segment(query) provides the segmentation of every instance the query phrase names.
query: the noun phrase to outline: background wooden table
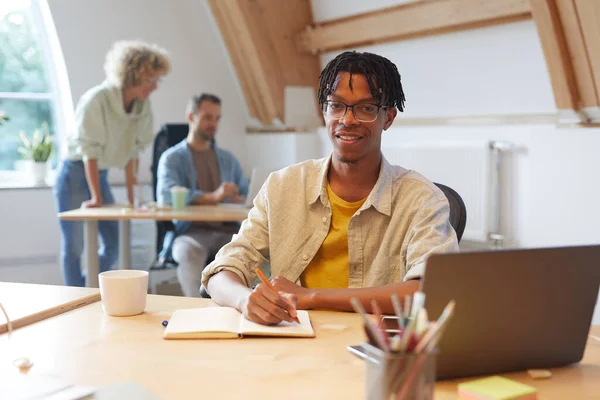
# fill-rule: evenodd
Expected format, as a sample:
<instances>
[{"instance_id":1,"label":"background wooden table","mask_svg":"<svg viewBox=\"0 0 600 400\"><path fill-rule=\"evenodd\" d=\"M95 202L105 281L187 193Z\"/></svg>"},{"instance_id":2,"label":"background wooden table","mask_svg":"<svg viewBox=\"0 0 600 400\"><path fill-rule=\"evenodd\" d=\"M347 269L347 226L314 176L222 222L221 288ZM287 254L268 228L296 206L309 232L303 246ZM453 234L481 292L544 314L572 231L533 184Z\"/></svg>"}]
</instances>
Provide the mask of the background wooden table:
<instances>
[{"instance_id":1,"label":"background wooden table","mask_svg":"<svg viewBox=\"0 0 600 400\"><path fill-rule=\"evenodd\" d=\"M242 207L210 206L189 206L181 210L163 209L152 211L145 209L137 209L129 208L119 205L94 208L81 208L57 214L59 219L71 221L83 221L85 226L84 232L85 250L85 256L88 270L86 281L86 287L98 287L99 262L98 257L98 221L106 221L110 220L119 221L119 268L124 269L131 268L131 220L145 220L168 221L177 220L197 222L240 222L247 218L249 209Z\"/></svg>"}]
</instances>

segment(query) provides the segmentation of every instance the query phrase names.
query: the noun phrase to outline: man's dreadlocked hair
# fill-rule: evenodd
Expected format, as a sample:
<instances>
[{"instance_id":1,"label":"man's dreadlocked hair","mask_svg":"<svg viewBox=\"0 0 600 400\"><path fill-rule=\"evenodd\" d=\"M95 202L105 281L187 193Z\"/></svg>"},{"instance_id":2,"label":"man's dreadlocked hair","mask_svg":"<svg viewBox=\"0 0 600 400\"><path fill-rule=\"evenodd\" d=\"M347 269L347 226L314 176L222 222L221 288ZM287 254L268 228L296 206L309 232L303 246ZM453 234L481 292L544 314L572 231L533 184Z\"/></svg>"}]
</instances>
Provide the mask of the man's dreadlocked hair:
<instances>
[{"instance_id":1,"label":"man's dreadlocked hair","mask_svg":"<svg viewBox=\"0 0 600 400\"><path fill-rule=\"evenodd\" d=\"M350 87L352 90L352 81L351 79L353 74L361 74L367 77L367 81L373 97L383 106L388 107L397 107L402 112L404 108L405 97L401 82L401 78L396 66L387 58L371 53L365 52L347 51L339 55L329 62L319 77L318 101L321 106L326 102L328 97L333 93L337 84L337 77L340 72L350 72Z\"/></svg>"}]
</instances>

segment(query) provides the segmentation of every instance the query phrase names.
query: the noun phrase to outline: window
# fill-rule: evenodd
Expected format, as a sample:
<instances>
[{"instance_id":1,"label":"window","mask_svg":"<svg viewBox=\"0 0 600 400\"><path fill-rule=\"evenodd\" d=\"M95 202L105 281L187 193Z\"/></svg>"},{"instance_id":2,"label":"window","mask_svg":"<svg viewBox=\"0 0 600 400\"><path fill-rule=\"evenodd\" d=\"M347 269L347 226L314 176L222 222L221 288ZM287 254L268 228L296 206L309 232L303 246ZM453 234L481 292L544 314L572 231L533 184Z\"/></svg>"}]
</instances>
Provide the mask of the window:
<instances>
[{"instance_id":1,"label":"window","mask_svg":"<svg viewBox=\"0 0 600 400\"><path fill-rule=\"evenodd\" d=\"M20 145L19 131L23 131L30 135L46 121L48 125L50 133L54 137L55 149L51 162L53 168L58 160L58 141L56 137L57 125L57 96L50 62L48 40L41 17L39 0L12 0L0 2L0 112L4 112L11 120L0 127L0 171L11 171L19 168L19 162L22 158L17 150Z\"/></svg>"}]
</instances>

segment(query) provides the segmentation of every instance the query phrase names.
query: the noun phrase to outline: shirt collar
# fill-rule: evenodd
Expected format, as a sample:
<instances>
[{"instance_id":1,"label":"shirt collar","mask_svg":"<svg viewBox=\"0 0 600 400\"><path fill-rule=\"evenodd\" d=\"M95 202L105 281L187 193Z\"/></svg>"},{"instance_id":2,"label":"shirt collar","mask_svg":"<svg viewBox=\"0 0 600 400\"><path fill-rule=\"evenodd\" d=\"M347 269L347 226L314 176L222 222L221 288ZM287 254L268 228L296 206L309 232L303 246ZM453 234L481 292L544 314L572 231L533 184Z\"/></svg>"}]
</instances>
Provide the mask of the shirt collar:
<instances>
[{"instance_id":1,"label":"shirt collar","mask_svg":"<svg viewBox=\"0 0 600 400\"><path fill-rule=\"evenodd\" d=\"M382 160L378 180L360 209L360 210L367 209L372 206L378 211L383 214L389 216L391 215L392 201L392 167L382 154ZM320 199L323 205L329 207L329 200L327 194L327 177L329 168L331 164L332 153L325 160L324 158L318 168L315 182L310 187L311 192L309 196L309 200L311 205Z\"/></svg>"}]
</instances>

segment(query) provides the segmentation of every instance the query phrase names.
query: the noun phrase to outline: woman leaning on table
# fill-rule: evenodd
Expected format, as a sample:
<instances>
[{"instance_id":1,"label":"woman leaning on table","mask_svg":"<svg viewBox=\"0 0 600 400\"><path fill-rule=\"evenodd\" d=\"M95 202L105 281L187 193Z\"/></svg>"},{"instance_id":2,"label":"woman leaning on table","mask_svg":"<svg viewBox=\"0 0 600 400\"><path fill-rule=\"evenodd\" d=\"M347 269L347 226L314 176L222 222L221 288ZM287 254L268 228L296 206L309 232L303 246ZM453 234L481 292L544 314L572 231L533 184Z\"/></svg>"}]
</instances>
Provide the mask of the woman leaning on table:
<instances>
[{"instance_id":1,"label":"woman leaning on table","mask_svg":"<svg viewBox=\"0 0 600 400\"><path fill-rule=\"evenodd\" d=\"M86 92L79 101L75 111L75 128L68 140L66 156L60 166L54 190L59 213L80 207L98 207L104 204L114 204L114 199L106 177L109 168L124 168L128 198L133 204L133 186L136 182L138 153L153 141L152 114L148 98L157 87L160 78L169 72L170 62L165 51L157 46L135 41L122 41L114 44L108 53L104 65L106 80ZM60 221L62 238L61 251L61 269L65 284L71 286L84 286L85 279L82 274L80 261L83 248L83 221ZM101 221L98 226L101 243L99 254L100 271L110 270L118 256L118 223L114 221Z\"/></svg>"}]
</instances>

